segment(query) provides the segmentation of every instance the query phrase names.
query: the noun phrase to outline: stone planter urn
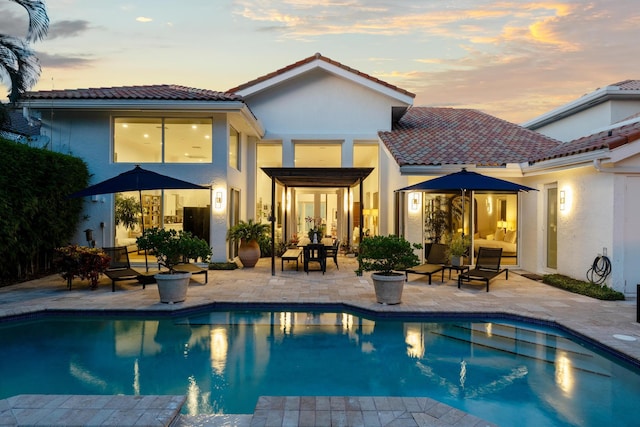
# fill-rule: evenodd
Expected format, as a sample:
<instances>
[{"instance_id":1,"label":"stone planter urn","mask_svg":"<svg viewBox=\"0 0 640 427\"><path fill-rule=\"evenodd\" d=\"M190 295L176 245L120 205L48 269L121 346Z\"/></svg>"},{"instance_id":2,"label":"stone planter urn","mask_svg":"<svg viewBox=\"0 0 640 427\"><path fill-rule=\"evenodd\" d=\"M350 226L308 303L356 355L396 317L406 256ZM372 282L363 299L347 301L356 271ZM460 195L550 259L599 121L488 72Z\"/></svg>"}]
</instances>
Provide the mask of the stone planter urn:
<instances>
[{"instance_id":1,"label":"stone planter urn","mask_svg":"<svg viewBox=\"0 0 640 427\"><path fill-rule=\"evenodd\" d=\"M402 295L405 279L405 275L401 273L391 273L391 275L378 274L374 273L371 275L374 286L376 298L377 302L381 304L392 305L401 303Z\"/></svg>"},{"instance_id":2,"label":"stone planter urn","mask_svg":"<svg viewBox=\"0 0 640 427\"><path fill-rule=\"evenodd\" d=\"M186 299L188 287L192 273L188 272L177 272L173 274L161 273L154 275L157 283L160 300L163 303L171 304L185 301Z\"/></svg>"}]
</instances>

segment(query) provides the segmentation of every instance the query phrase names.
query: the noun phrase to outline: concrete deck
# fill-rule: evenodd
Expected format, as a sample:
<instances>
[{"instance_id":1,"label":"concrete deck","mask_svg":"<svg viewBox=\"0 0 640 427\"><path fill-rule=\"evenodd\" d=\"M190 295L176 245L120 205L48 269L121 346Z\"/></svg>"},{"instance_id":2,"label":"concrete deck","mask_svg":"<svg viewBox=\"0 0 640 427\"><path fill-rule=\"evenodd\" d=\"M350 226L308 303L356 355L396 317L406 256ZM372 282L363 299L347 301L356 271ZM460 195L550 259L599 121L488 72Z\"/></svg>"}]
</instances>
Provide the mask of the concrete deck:
<instances>
[{"instance_id":1,"label":"concrete deck","mask_svg":"<svg viewBox=\"0 0 640 427\"><path fill-rule=\"evenodd\" d=\"M508 281L501 276L492 282L489 294L483 285L464 285L459 290L454 279L440 283L438 275L430 286L426 277L410 275L405 287L402 305L386 306L376 303L372 284L369 273L359 278L354 273L357 264L354 259L339 257L340 271L332 262L328 262L327 273L296 271L293 264L280 271L279 259L276 260L275 276L271 276L271 259L261 259L255 268L226 271L210 271L208 284L204 285L204 277L195 276L190 287L187 302L170 305L160 303L154 285L147 285L145 290L134 282L118 282L113 294L108 278L103 278L98 290L90 291L87 282L75 281L71 290L67 290L65 281L57 275L0 289L0 318L28 316L41 312L79 310L124 312L128 311L167 312L191 309L218 303L337 304L378 313L424 313L430 315L453 313L469 315L496 315L535 319L557 325L609 350L640 366L640 323L636 323L636 300L610 302L597 300L563 291L523 277L515 270L511 270ZM272 425L258 423L258 416L251 417L243 416L179 417L178 425ZM423 420L419 422L413 417L413 421L396 425L436 425ZM282 419L281 425L295 425L291 419Z\"/></svg>"}]
</instances>

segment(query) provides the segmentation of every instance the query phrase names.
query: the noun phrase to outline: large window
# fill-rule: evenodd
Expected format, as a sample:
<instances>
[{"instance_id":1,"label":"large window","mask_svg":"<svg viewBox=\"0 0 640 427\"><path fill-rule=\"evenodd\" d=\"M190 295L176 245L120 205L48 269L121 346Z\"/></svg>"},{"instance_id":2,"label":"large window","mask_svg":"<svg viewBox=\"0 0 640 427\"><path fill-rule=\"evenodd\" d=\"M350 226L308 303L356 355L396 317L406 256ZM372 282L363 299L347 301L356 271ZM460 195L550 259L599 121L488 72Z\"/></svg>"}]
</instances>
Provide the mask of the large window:
<instances>
[{"instance_id":1,"label":"large window","mask_svg":"<svg viewBox=\"0 0 640 427\"><path fill-rule=\"evenodd\" d=\"M114 119L114 163L212 163L212 120L205 118L158 118L124 117Z\"/></svg>"},{"instance_id":2,"label":"large window","mask_svg":"<svg viewBox=\"0 0 640 427\"><path fill-rule=\"evenodd\" d=\"M370 167L374 168L370 175L363 181L363 200L354 199L353 208L354 236L358 237L359 233L360 210L362 210L364 224L361 226L365 235L378 235L380 231L379 226L379 210L380 206L378 178L378 145L367 143L356 143L354 146L354 167ZM353 189L353 193L356 198L359 193L359 185Z\"/></svg>"},{"instance_id":3,"label":"large window","mask_svg":"<svg viewBox=\"0 0 640 427\"><path fill-rule=\"evenodd\" d=\"M232 127L230 127L229 138L229 166L237 170L240 170L239 153L240 146L239 141L239 133Z\"/></svg>"}]
</instances>

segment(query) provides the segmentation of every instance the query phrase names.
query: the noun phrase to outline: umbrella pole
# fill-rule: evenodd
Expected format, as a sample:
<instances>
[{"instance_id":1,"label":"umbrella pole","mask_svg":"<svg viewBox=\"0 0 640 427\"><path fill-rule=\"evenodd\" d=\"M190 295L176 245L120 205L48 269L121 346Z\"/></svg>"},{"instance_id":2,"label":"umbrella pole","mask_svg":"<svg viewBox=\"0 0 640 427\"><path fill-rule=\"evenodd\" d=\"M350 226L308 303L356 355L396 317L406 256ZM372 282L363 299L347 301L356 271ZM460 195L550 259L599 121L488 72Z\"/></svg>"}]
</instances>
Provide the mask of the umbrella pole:
<instances>
[{"instance_id":1,"label":"umbrella pole","mask_svg":"<svg viewBox=\"0 0 640 427\"><path fill-rule=\"evenodd\" d=\"M465 193L466 193L465 189L462 189L462 217L461 221L462 225L462 237L464 240L465 232Z\"/></svg>"},{"instance_id":2,"label":"umbrella pole","mask_svg":"<svg viewBox=\"0 0 640 427\"><path fill-rule=\"evenodd\" d=\"M144 226L144 210L142 201L142 197L141 190L139 190L140 209L141 211L141 228L142 234L143 236L145 231ZM147 249L144 250L145 258L145 264L146 272L148 272L149 271L147 255Z\"/></svg>"}]
</instances>

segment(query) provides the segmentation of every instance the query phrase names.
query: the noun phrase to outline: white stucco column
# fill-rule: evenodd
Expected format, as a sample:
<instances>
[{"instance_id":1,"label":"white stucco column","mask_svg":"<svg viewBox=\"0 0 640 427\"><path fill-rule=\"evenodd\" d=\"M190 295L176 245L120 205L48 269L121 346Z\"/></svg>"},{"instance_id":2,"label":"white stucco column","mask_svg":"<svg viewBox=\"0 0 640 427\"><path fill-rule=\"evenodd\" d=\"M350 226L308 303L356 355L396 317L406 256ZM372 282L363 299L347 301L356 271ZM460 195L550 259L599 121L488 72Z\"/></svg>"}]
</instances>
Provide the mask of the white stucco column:
<instances>
[{"instance_id":1,"label":"white stucco column","mask_svg":"<svg viewBox=\"0 0 640 427\"><path fill-rule=\"evenodd\" d=\"M282 167L295 167L295 148L293 142L290 138L284 138L282 141Z\"/></svg>"},{"instance_id":2,"label":"white stucco column","mask_svg":"<svg viewBox=\"0 0 640 427\"><path fill-rule=\"evenodd\" d=\"M213 160L212 165L213 179L211 184L212 188L211 192L210 243L213 251L212 262L222 262L227 261L227 247L226 236L227 228L228 194L227 169L228 159L229 143L228 138L229 132L226 115L220 114L216 114L213 118L213 130L212 134L213 142ZM216 207L216 197L221 196L220 207Z\"/></svg>"},{"instance_id":3,"label":"white stucco column","mask_svg":"<svg viewBox=\"0 0 640 427\"><path fill-rule=\"evenodd\" d=\"M406 204L405 208L407 213L407 217L405 233L406 239L412 243L416 243L424 245L423 237L424 233L424 220L423 195L420 191L413 193L407 193L404 202ZM420 259L424 261L424 250L416 251ZM413 202L417 197L417 204Z\"/></svg>"},{"instance_id":4,"label":"white stucco column","mask_svg":"<svg viewBox=\"0 0 640 427\"><path fill-rule=\"evenodd\" d=\"M342 155L341 164L342 167L353 167L354 163L354 143L352 138L348 138L344 140L341 149L341 157Z\"/></svg>"}]
</instances>

